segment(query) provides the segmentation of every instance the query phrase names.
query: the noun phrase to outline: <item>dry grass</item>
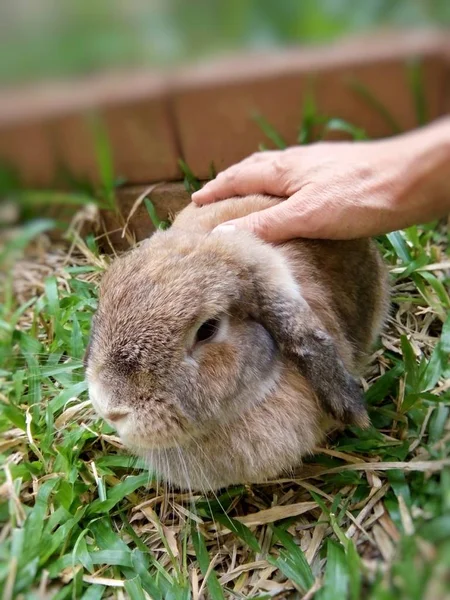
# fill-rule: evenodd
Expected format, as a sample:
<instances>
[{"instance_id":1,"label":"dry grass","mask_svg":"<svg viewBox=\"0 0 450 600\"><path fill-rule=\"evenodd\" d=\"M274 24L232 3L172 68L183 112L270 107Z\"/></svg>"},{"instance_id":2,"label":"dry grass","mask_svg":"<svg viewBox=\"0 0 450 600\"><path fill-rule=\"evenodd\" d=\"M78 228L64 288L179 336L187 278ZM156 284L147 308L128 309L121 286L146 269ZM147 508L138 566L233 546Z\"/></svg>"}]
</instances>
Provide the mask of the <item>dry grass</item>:
<instances>
[{"instance_id":1,"label":"dry grass","mask_svg":"<svg viewBox=\"0 0 450 600\"><path fill-rule=\"evenodd\" d=\"M12 278L4 277L5 290L11 281L14 292L5 298L3 320L12 315L12 328L3 337L5 360L1 379L0 448L3 470L0 491L2 529L0 546L5 568L0 569L4 598L23 597L143 598L150 597L211 598L286 597L295 593L304 598L444 598L450 586L444 564L449 555L449 544L440 533L450 526L449 326L447 319L449 271L447 227L414 229L380 241L392 272L393 308L389 324L373 356L364 381L373 424L368 433L355 430L331 433L327 444L294 476L257 486L234 488L216 497L191 496L157 486L149 474L127 456L114 432L95 420L82 383L81 356L95 304L95 288L109 259L76 236L72 244L51 244L45 234L35 239L15 264ZM33 552L21 541L19 531L38 536ZM62 530L66 532L48 555L48 542ZM67 298L77 305L74 316L67 313ZM133 561L137 551L144 567L139 569ZM25 564L37 559L30 576ZM59 344L58 337L64 329L68 336ZM67 523L81 513L80 519L70 527ZM54 487L43 492L46 483L54 481ZM48 374L54 364L57 374Z\"/></svg>"}]
</instances>

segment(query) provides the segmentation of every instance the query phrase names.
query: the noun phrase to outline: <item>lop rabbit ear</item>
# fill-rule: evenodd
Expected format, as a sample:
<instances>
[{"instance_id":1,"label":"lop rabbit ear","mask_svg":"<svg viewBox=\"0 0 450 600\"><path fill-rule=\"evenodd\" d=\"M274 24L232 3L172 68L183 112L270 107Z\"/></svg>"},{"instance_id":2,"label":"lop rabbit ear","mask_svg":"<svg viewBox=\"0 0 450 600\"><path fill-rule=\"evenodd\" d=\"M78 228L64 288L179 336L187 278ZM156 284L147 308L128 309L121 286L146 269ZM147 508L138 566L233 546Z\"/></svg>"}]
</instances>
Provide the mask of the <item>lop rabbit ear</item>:
<instances>
[{"instance_id":1,"label":"lop rabbit ear","mask_svg":"<svg viewBox=\"0 0 450 600\"><path fill-rule=\"evenodd\" d=\"M256 281L257 318L271 334L279 347L282 355L294 363L299 371L311 384L324 410L344 424L355 425L363 428L369 426L369 418L365 407L362 389L357 381L346 369L338 353L333 340L318 322L309 306L292 280L290 285L267 286L267 280L259 285Z\"/></svg>"}]
</instances>

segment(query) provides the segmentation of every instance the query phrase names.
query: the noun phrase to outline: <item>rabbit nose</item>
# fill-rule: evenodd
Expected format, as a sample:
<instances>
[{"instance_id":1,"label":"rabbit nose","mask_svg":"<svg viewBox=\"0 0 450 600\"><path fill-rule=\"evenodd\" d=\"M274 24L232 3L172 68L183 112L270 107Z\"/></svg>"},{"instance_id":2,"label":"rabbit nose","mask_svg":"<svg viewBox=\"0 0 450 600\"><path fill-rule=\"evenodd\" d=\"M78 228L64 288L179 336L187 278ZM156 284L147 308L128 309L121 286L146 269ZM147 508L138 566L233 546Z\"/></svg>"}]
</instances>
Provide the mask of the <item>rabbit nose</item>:
<instances>
[{"instance_id":1,"label":"rabbit nose","mask_svg":"<svg viewBox=\"0 0 450 600\"><path fill-rule=\"evenodd\" d=\"M117 422L123 419L129 415L131 411L129 410L122 410L120 411L114 411L108 412L104 415L106 420L113 422Z\"/></svg>"}]
</instances>

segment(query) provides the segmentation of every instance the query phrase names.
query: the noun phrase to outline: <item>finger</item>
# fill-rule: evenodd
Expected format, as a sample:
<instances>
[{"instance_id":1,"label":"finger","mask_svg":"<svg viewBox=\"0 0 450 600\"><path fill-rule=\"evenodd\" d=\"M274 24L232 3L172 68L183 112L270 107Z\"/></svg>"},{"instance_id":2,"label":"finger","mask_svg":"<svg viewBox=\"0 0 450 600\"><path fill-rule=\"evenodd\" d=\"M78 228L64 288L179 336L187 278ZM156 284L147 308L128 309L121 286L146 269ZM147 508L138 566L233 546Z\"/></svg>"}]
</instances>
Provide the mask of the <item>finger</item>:
<instances>
[{"instance_id":1,"label":"finger","mask_svg":"<svg viewBox=\"0 0 450 600\"><path fill-rule=\"evenodd\" d=\"M233 166L218 174L216 178L206 184L203 188L192 195L192 199L197 205L206 204L234 196L241 196L256 193L264 193L282 196L285 188L279 163L274 154L280 154L276 152L266 152L250 157L241 163ZM264 158L264 154L269 155Z\"/></svg>"},{"instance_id":2,"label":"finger","mask_svg":"<svg viewBox=\"0 0 450 600\"><path fill-rule=\"evenodd\" d=\"M217 229L224 227L229 228L233 227L250 231L265 241L272 243L277 243L301 237L308 238L316 238L325 237L324 232L320 227L323 217L319 216L322 211L315 210L317 203L312 196L307 193L300 192L291 198L265 210L253 213L245 217L233 220L220 225ZM327 237L334 237L328 233Z\"/></svg>"}]
</instances>

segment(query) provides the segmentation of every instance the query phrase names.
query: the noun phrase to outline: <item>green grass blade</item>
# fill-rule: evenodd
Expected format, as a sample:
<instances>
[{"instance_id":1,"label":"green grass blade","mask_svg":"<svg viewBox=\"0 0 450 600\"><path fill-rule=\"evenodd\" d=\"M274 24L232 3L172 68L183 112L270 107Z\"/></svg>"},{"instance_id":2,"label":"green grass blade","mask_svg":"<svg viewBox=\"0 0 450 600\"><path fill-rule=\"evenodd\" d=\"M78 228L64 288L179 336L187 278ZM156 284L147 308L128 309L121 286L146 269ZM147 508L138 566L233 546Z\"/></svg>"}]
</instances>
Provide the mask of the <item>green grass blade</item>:
<instances>
[{"instance_id":1,"label":"green grass blade","mask_svg":"<svg viewBox=\"0 0 450 600\"><path fill-rule=\"evenodd\" d=\"M81 328L78 320L75 314L72 317L72 322L71 343L70 345L71 357L77 359L83 359L85 345L83 339Z\"/></svg>"},{"instance_id":2,"label":"green grass blade","mask_svg":"<svg viewBox=\"0 0 450 600\"><path fill-rule=\"evenodd\" d=\"M318 117L316 104L312 88L312 84L310 80L308 89L304 97L302 115L302 120L297 138L298 144L307 144L313 142L314 132L314 128L318 121Z\"/></svg>"},{"instance_id":3,"label":"green grass blade","mask_svg":"<svg viewBox=\"0 0 450 600\"><path fill-rule=\"evenodd\" d=\"M201 189L201 184L197 177L193 173L190 168L184 160L180 159L179 158L178 163L184 175L184 184L186 189L190 194Z\"/></svg>"},{"instance_id":4,"label":"green grass blade","mask_svg":"<svg viewBox=\"0 0 450 600\"><path fill-rule=\"evenodd\" d=\"M126 567L133 567L131 550L127 548L127 550L101 550L90 553L90 559L92 564L99 565L103 564L119 566Z\"/></svg>"},{"instance_id":5,"label":"green grass blade","mask_svg":"<svg viewBox=\"0 0 450 600\"><path fill-rule=\"evenodd\" d=\"M407 77L414 103L417 123L420 126L424 125L428 121L427 112L425 90L422 73L422 65L420 59L414 59L409 62L407 66Z\"/></svg>"},{"instance_id":6,"label":"green grass blade","mask_svg":"<svg viewBox=\"0 0 450 600\"><path fill-rule=\"evenodd\" d=\"M58 478L53 478L43 483L39 489L34 506L24 526L26 545L26 556L29 561L39 553L41 538L44 526L45 517L49 508L49 502L50 496L59 482Z\"/></svg>"},{"instance_id":7,"label":"green grass blade","mask_svg":"<svg viewBox=\"0 0 450 600\"><path fill-rule=\"evenodd\" d=\"M132 579L129 579L124 582L124 587L129 599L132 600L146 600L146 596L142 587L141 582L139 575L138 575Z\"/></svg>"},{"instance_id":8,"label":"green grass blade","mask_svg":"<svg viewBox=\"0 0 450 600\"><path fill-rule=\"evenodd\" d=\"M403 263L408 264L412 259L411 253L405 240L401 232L398 231L387 234L386 237L399 258Z\"/></svg>"},{"instance_id":9,"label":"green grass blade","mask_svg":"<svg viewBox=\"0 0 450 600\"><path fill-rule=\"evenodd\" d=\"M98 499L91 504L89 511L90 514L101 513L107 513L119 502L126 496L132 493L139 488L150 483L150 478L148 473L134 476L128 476L120 483L116 485L108 491L106 500L102 500Z\"/></svg>"},{"instance_id":10,"label":"green grass blade","mask_svg":"<svg viewBox=\"0 0 450 600\"><path fill-rule=\"evenodd\" d=\"M63 390L54 398L50 402L50 407L53 413L55 413L61 409L70 399L79 397L81 394L87 390L87 381L81 381Z\"/></svg>"},{"instance_id":11,"label":"green grass blade","mask_svg":"<svg viewBox=\"0 0 450 600\"><path fill-rule=\"evenodd\" d=\"M427 271L419 271L418 275L428 283L435 293L437 297L443 308L450 309L450 297L445 286L434 274Z\"/></svg>"},{"instance_id":12,"label":"green grass blade","mask_svg":"<svg viewBox=\"0 0 450 600\"><path fill-rule=\"evenodd\" d=\"M205 541L198 527L195 523L192 523L191 530L191 534L197 560L201 571L204 577L208 577L206 584L212 600L224 600L225 598L224 593L221 587L214 569L210 569L210 560Z\"/></svg>"},{"instance_id":13,"label":"green grass blade","mask_svg":"<svg viewBox=\"0 0 450 600\"><path fill-rule=\"evenodd\" d=\"M388 109L379 100L367 86L354 79L349 84L350 88L362 99L377 113L382 117L385 122L391 129L393 134L398 134L402 132L402 129L400 125Z\"/></svg>"},{"instance_id":14,"label":"green grass blade","mask_svg":"<svg viewBox=\"0 0 450 600\"><path fill-rule=\"evenodd\" d=\"M145 197L144 203L153 225L157 229L164 230L168 228L168 222L160 220L157 214L156 209L152 201Z\"/></svg>"},{"instance_id":15,"label":"green grass blade","mask_svg":"<svg viewBox=\"0 0 450 600\"><path fill-rule=\"evenodd\" d=\"M224 526L229 529L234 533L247 544L250 548L256 552L261 552L261 548L256 538L247 526L223 513L215 513L213 518Z\"/></svg>"},{"instance_id":16,"label":"green grass blade","mask_svg":"<svg viewBox=\"0 0 450 600\"><path fill-rule=\"evenodd\" d=\"M413 393L419 391L418 386L419 375L418 370L418 366L417 359L415 353L411 344L404 334L401 338L401 346L402 352L405 368L406 379Z\"/></svg>"},{"instance_id":17,"label":"green grass blade","mask_svg":"<svg viewBox=\"0 0 450 600\"><path fill-rule=\"evenodd\" d=\"M302 550L294 541L290 535L279 527L273 527L274 533L283 546L277 558L269 557L269 562L276 566L290 579L297 584L300 588L306 592L311 588L315 580L314 576Z\"/></svg>"},{"instance_id":18,"label":"green grass blade","mask_svg":"<svg viewBox=\"0 0 450 600\"><path fill-rule=\"evenodd\" d=\"M45 282L45 292L47 303L47 310L49 315L54 317L58 315L59 309L59 301L57 283L55 277L49 277Z\"/></svg>"},{"instance_id":19,"label":"green grass blade","mask_svg":"<svg viewBox=\"0 0 450 600\"><path fill-rule=\"evenodd\" d=\"M101 600L105 592L106 588L105 586L96 584L92 584L85 592L81 598L81 600Z\"/></svg>"},{"instance_id":20,"label":"green grass blade","mask_svg":"<svg viewBox=\"0 0 450 600\"><path fill-rule=\"evenodd\" d=\"M326 121L323 130L323 136L328 132L340 132L349 134L354 141L369 139L364 129L355 126L343 119L339 118L331 118Z\"/></svg>"},{"instance_id":21,"label":"green grass blade","mask_svg":"<svg viewBox=\"0 0 450 600\"><path fill-rule=\"evenodd\" d=\"M353 541L349 540L347 544L347 548L346 550L349 581L350 600L360 600L363 576L362 566L360 557Z\"/></svg>"},{"instance_id":22,"label":"green grass blade","mask_svg":"<svg viewBox=\"0 0 450 600\"><path fill-rule=\"evenodd\" d=\"M391 393L397 384L401 376L404 372L404 364L399 362L391 369L385 373L374 383L370 386L365 395L365 398L368 405L377 404L384 400L389 393Z\"/></svg>"},{"instance_id":23,"label":"green grass blade","mask_svg":"<svg viewBox=\"0 0 450 600\"><path fill-rule=\"evenodd\" d=\"M422 391L429 391L435 386L444 375L445 370L449 364L450 348L450 314L444 323L440 339L434 348L425 370L420 380L420 387Z\"/></svg>"},{"instance_id":24,"label":"green grass blade","mask_svg":"<svg viewBox=\"0 0 450 600\"><path fill-rule=\"evenodd\" d=\"M343 546L328 538L327 547L327 561L323 586L317 596L317 600L332 600L348 598L349 578L347 562Z\"/></svg>"},{"instance_id":25,"label":"green grass blade","mask_svg":"<svg viewBox=\"0 0 450 600\"><path fill-rule=\"evenodd\" d=\"M107 208L111 210L117 210L115 192L115 179L112 153L107 131L106 126L97 114L92 114L89 120L89 124L91 129L101 184L101 194L103 197Z\"/></svg>"},{"instance_id":26,"label":"green grass blade","mask_svg":"<svg viewBox=\"0 0 450 600\"><path fill-rule=\"evenodd\" d=\"M276 148L281 149L285 149L287 146L287 144L280 134L276 130L261 114L255 113L252 117L257 124L266 136L275 144Z\"/></svg>"},{"instance_id":27,"label":"green grass blade","mask_svg":"<svg viewBox=\"0 0 450 600\"><path fill-rule=\"evenodd\" d=\"M160 589L161 586L158 587L157 580L149 572L149 561L145 559L148 557L143 553L145 552L136 549L131 552L132 570L140 576L143 587L151 596L155 600L161 600L162 596ZM164 576L173 588L176 585L170 576L158 562L152 558L152 564L158 567L159 572ZM148 552L147 547L146 552Z\"/></svg>"}]
</instances>

